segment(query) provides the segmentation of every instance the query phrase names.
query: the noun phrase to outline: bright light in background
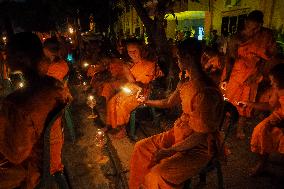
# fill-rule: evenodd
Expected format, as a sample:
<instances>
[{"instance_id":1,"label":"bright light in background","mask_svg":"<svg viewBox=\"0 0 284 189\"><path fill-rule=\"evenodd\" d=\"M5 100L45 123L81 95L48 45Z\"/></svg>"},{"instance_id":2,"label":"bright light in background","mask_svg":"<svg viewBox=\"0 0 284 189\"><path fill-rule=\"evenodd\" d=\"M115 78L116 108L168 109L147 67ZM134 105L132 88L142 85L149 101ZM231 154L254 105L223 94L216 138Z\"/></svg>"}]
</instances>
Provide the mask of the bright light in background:
<instances>
[{"instance_id":1,"label":"bright light in background","mask_svg":"<svg viewBox=\"0 0 284 189\"><path fill-rule=\"evenodd\" d=\"M73 34L74 33L74 29L72 27L68 27L70 28L68 29L70 34Z\"/></svg>"},{"instance_id":2,"label":"bright light in background","mask_svg":"<svg viewBox=\"0 0 284 189\"><path fill-rule=\"evenodd\" d=\"M23 88L24 87L24 83L22 82L19 83L19 88Z\"/></svg>"},{"instance_id":3,"label":"bright light in background","mask_svg":"<svg viewBox=\"0 0 284 189\"><path fill-rule=\"evenodd\" d=\"M94 98L95 97L91 95L87 98L90 98L88 99L92 101Z\"/></svg>"},{"instance_id":4,"label":"bright light in background","mask_svg":"<svg viewBox=\"0 0 284 189\"><path fill-rule=\"evenodd\" d=\"M6 44L7 42L7 37L5 36L2 37L4 43Z\"/></svg>"},{"instance_id":5,"label":"bright light in background","mask_svg":"<svg viewBox=\"0 0 284 189\"><path fill-rule=\"evenodd\" d=\"M198 40L202 40L203 38L204 32L204 28L202 27L198 27Z\"/></svg>"},{"instance_id":6,"label":"bright light in background","mask_svg":"<svg viewBox=\"0 0 284 189\"><path fill-rule=\"evenodd\" d=\"M90 65L86 62L85 61L83 65L85 68L89 66Z\"/></svg>"},{"instance_id":7,"label":"bright light in background","mask_svg":"<svg viewBox=\"0 0 284 189\"><path fill-rule=\"evenodd\" d=\"M72 62L73 62L73 58L72 54L68 54L67 57L67 61Z\"/></svg>"},{"instance_id":8,"label":"bright light in background","mask_svg":"<svg viewBox=\"0 0 284 189\"><path fill-rule=\"evenodd\" d=\"M183 12L175 13L175 17L171 14L166 14L165 16L166 20L176 20L176 18L176 16L178 20L192 19L196 19L205 18L205 11L185 11Z\"/></svg>"}]
</instances>

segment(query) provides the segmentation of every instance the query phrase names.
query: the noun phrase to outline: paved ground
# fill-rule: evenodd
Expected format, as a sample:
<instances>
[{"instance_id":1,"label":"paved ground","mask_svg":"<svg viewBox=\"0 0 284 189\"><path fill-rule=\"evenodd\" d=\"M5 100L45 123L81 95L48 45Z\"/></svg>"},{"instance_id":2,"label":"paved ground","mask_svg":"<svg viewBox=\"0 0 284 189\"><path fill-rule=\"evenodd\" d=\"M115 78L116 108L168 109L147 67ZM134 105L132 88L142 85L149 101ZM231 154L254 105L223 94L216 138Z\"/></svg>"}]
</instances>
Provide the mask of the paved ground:
<instances>
[{"instance_id":1,"label":"paved ground","mask_svg":"<svg viewBox=\"0 0 284 189\"><path fill-rule=\"evenodd\" d=\"M77 135L77 139L74 145L69 139L66 143L64 150L65 163L73 188L74 189L126 189L129 167L129 160L133 149L134 143L127 138L120 140L113 139L112 135L108 135L109 141L104 150L104 154L110 156L110 161L103 165L99 164L95 162L99 149L95 146L94 139L97 128L92 121L86 118L91 111L85 104L84 96L81 91L76 88L75 93L75 100L72 111ZM240 141L231 135L226 143L231 151L227 163L223 163L222 167L224 174L225 189L284 189L284 170L278 167L284 167L284 158L275 156L270 159L275 162L271 165L269 170L277 176L272 177L266 176L255 178L248 177L249 170L255 163L257 159L255 155L250 152L249 147L249 137L244 141ZM209 189L217 188L217 181L215 171L208 175L207 185L202 188ZM140 122L144 131L150 135L161 131L151 126L151 121ZM201 188L198 183L198 178L193 178L193 188ZM145 137L144 133L141 128L137 132L139 138ZM169 127L170 123L162 120L162 124L163 128ZM247 136L250 136L252 126L246 129ZM68 132L66 135L68 140Z\"/></svg>"}]
</instances>

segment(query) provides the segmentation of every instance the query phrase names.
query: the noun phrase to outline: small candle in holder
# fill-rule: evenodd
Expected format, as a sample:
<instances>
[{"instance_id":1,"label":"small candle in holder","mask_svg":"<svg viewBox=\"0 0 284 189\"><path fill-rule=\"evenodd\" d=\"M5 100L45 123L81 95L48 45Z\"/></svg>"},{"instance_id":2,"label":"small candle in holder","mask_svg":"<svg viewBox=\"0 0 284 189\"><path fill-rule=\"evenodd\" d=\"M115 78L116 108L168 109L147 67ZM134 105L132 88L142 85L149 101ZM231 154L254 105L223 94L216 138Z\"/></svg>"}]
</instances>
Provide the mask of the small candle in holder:
<instances>
[{"instance_id":1,"label":"small candle in holder","mask_svg":"<svg viewBox=\"0 0 284 189\"><path fill-rule=\"evenodd\" d=\"M103 130L99 129L97 129L95 137L95 145L99 148L96 159L96 162L102 164L106 163L109 159L107 156L103 155L102 151L103 149L103 148L107 142L107 139Z\"/></svg>"}]
</instances>

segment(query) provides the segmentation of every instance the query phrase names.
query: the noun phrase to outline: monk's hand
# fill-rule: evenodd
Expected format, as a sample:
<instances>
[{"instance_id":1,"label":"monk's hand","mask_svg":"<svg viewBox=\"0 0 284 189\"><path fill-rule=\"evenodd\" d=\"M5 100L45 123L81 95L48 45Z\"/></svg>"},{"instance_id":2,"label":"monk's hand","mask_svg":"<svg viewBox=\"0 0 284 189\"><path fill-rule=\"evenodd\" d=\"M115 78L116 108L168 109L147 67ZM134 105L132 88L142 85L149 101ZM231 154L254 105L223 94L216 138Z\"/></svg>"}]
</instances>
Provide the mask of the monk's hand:
<instances>
[{"instance_id":1,"label":"monk's hand","mask_svg":"<svg viewBox=\"0 0 284 189\"><path fill-rule=\"evenodd\" d=\"M137 97L137 101L141 104L145 104L146 100L146 97L144 95L140 95Z\"/></svg>"},{"instance_id":2,"label":"monk's hand","mask_svg":"<svg viewBox=\"0 0 284 189\"><path fill-rule=\"evenodd\" d=\"M243 101L239 101L238 103L237 101L237 106L242 107L240 108L244 108L247 107L248 103Z\"/></svg>"}]
</instances>

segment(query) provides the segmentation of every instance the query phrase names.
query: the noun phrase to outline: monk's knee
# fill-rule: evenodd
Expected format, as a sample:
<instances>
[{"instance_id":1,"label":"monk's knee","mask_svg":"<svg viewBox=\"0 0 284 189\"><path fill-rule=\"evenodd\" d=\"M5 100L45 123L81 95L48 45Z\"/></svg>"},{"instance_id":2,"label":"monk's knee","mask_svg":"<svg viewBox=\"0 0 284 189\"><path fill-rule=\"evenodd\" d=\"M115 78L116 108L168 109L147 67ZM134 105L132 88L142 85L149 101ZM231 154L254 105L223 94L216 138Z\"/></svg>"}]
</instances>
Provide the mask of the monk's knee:
<instances>
[{"instance_id":1,"label":"monk's knee","mask_svg":"<svg viewBox=\"0 0 284 189\"><path fill-rule=\"evenodd\" d=\"M153 167L155 168L152 168L150 172L145 176L145 180L144 185L147 187L145 188L150 188L154 186L158 186L158 185L162 179L161 174L161 172L159 168L157 167Z\"/></svg>"}]
</instances>

